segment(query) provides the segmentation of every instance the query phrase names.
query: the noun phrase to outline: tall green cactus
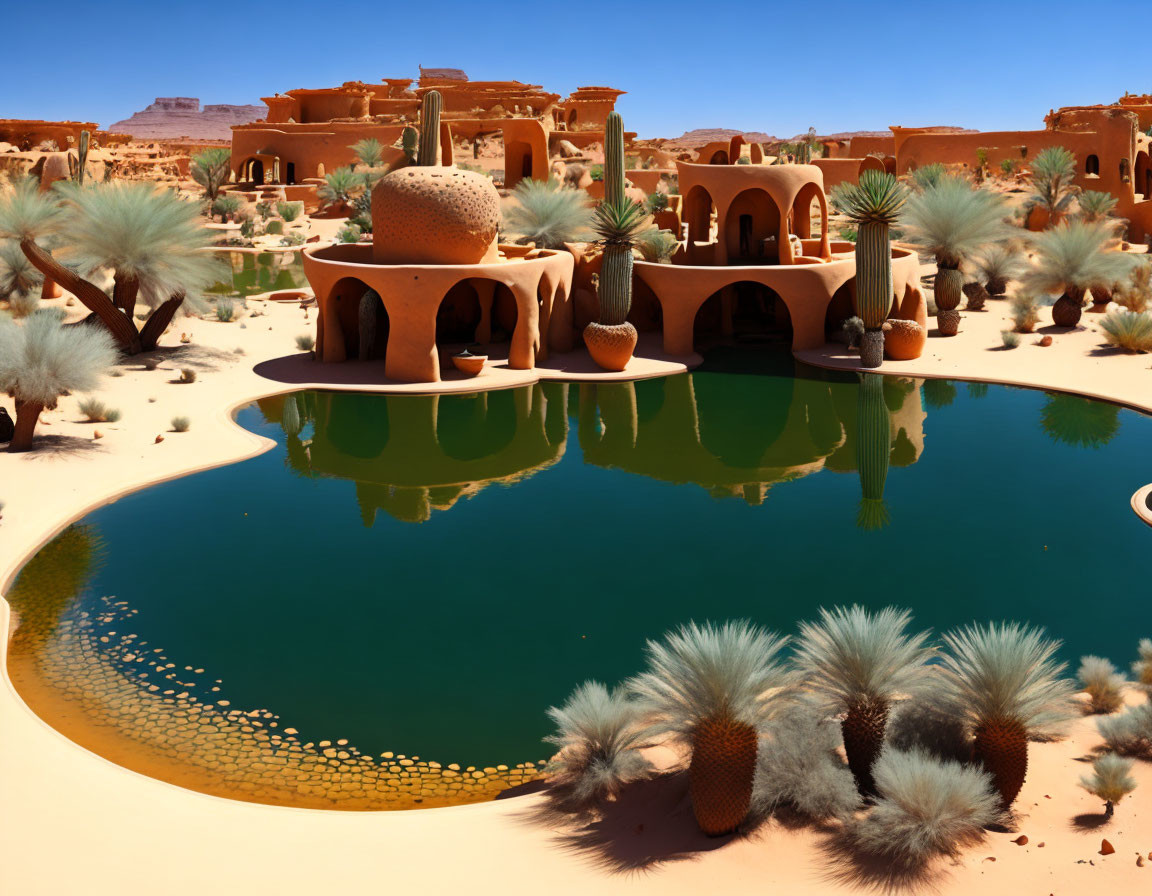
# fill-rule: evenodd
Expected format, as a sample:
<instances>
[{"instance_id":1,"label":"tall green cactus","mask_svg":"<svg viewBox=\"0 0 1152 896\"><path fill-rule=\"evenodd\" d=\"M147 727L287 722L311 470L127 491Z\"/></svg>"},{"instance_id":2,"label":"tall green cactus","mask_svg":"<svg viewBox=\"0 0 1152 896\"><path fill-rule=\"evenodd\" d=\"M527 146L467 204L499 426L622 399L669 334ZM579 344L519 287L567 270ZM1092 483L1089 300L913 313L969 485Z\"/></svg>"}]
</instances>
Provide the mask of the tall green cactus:
<instances>
[{"instance_id":1,"label":"tall green cactus","mask_svg":"<svg viewBox=\"0 0 1152 896\"><path fill-rule=\"evenodd\" d=\"M907 191L891 174L874 170L862 172L858 185L843 184L833 192L833 206L858 226L856 249L856 300L857 312L864 324L866 332L861 345L861 365L865 367L879 367L883 359L883 333L881 329L890 311L894 294L889 229L896 219L907 198Z\"/></svg>"},{"instance_id":2,"label":"tall green cactus","mask_svg":"<svg viewBox=\"0 0 1152 896\"><path fill-rule=\"evenodd\" d=\"M420 122L421 127L418 157L418 165L423 166L434 166L439 164L439 147L440 119L442 104L441 94L437 91L431 90L424 95L422 100Z\"/></svg>"},{"instance_id":3,"label":"tall green cactus","mask_svg":"<svg viewBox=\"0 0 1152 896\"><path fill-rule=\"evenodd\" d=\"M619 113L612 111L607 117L605 129L604 150L604 180L605 202L610 205L622 205L624 201L624 135L622 118Z\"/></svg>"},{"instance_id":4,"label":"tall green cactus","mask_svg":"<svg viewBox=\"0 0 1152 896\"><path fill-rule=\"evenodd\" d=\"M862 496L857 515L857 527L868 530L882 528L888 524L889 516L883 497L890 456L890 415L884 399L883 378L876 374L862 374L858 398L856 458Z\"/></svg>"},{"instance_id":5,"label":"tall green cactus","mask_svg":"<svg viewBox=\"0 0 1152 896\"><path fill-rule=\"evenodd\" d=\"M76 178L77 185L83 186L90 141L90 132L86 130L82 130L80 136L78 150L78 164Z\"/></svg>"},{"instance_id":6,"label":"tall green cactus","mask_svg":"<svg viewBox=\"0 0 1152 896\"><path fill-rule=\"evenodd\" d=\"M415 127L409 126L405 126L401 135L401 146L409 165L415 165L418 159L419 133Z\"/></svg>"}]
</instances>

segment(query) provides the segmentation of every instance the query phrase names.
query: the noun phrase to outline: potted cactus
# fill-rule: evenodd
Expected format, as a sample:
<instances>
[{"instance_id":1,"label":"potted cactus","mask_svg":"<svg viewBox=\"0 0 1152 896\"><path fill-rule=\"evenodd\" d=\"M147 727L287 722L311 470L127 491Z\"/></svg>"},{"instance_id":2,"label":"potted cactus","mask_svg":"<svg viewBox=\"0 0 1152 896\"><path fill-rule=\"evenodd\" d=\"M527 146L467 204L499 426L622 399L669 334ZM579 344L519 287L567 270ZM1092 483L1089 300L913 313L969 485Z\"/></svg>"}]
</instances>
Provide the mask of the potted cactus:
<instances>
[{"instance_id":1,"label":"potted cactus","mask_svg":"<svg viewBox=\"0 0 1152 896\"><path fill-rule=\"evenodd\" d=\"M866 328L861 345L861 366L868 368L879 367L883 361L884 347L883 325L891 308L893 297L892 268L889 229L896 221L907 197L907 191L891 174L869 169L861 174L857 185L845 184L833 192L833 202L838 211L847 216L858 228L856 247L856 297L857 311Z\"/></svg>"},{"instance_id":2,"label":"potted cactus","mask_svg":"<svg viewBox=\"0 0 1152 896\"><path fill-rule=\"evenodd\" d=\"M622 371L632 357L638 338L636 328L627 321L632 295L633 247L639 234L651 227L651 220L642 204L625 198L623 121L620 115L614 112L609 114L605 128L604 200L595 210L592 226L603 249L603 259L598 285L599 321L588 324L584 331L585 344L596 363L605 370Z\"/></svg>"}]
</instances>

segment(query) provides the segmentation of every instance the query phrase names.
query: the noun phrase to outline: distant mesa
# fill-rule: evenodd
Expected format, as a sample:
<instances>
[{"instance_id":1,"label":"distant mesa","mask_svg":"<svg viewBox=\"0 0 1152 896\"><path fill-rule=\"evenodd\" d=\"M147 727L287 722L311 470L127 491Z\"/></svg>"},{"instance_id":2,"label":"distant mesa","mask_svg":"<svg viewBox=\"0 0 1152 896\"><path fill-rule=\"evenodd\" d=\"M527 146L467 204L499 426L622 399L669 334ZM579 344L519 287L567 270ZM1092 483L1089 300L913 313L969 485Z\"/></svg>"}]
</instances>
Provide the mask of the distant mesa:
<instances>
[{"instance_id":1,"label":"distant mesa","mask_svg":"<svg viewBox=\"0 0 1152 896\"><path fill-rule=\"evenodd\" d=\"M199 99L194 97L158 97L151 105L128 118L110 125L109 130L130 135L137 139L165 139L188 138L206 140L231 140L231 126L252 122L264 117L265 109L264 105L240 105L214 104L201 107Z\"/></svg>"}]
</instances>

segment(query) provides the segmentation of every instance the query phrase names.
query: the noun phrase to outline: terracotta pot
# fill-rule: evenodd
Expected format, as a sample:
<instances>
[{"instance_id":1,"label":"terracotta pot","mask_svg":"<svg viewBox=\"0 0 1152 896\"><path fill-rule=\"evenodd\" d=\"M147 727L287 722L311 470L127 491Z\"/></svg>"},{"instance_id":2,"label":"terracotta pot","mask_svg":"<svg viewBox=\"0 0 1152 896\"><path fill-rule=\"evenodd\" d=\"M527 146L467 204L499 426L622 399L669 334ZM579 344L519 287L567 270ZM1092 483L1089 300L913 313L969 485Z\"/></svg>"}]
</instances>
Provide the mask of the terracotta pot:
<instances>
[{"instance_id":1,"label":"terracotta pot","mask_svg":"<svg viewBox=\"0 0 1152 896\"><path fill-rule=\"evenodd\" d=\"M603 369L609 371L623 371L631 359L638 340L638 334L634 326L629 323L618 325L605 325L594 322L587 325L583 332L584 341L594 361Z\"/></svg>"},{"instance_id":2,"label":"terracotta pot","mask_svg":"<svg viewBox=\"0 0 1152 896\"><path fill-rule=\"evenodd\" d=\"M884 322L883 329L885 337L884 345L885 353L890 360L913 360L920 357L926 344L927 336L926 330L918 322L910 320L892 319Z\"/></svg>"},{"instance_id":3,"label":"terracotta pot","mask_svg":"<svg viewBox=\"0 0 1152 896\"><path fill-rule=\"evenodd\" d=\"M451 357L455 368L468 376L477 376L482 372L488 356L484 355L476 355L469 353L456 354Z\"/></svg>"}]
</instances>

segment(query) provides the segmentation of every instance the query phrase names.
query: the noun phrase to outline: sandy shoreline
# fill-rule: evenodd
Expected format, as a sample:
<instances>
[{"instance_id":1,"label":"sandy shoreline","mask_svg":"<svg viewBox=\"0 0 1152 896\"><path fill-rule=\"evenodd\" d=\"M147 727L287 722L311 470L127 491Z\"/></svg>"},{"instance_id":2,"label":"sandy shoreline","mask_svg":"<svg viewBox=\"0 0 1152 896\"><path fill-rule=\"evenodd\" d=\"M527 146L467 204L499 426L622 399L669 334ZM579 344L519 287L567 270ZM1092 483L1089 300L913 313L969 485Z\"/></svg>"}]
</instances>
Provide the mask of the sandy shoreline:
<instances>
[{"instance_id":1,"label":"sandy shoreline","mask_svg":"<svg viewBox=\"0 0 1152 896\"><path fill-rule=\"evenodd\" d=\"M16 894L266 892L304 893L343 887L358 893L369 880L401 893L479 892L538 893L636 892L683 893L727 892L842 893L878 887L877 881L844 879L849 865L821 853L825 834L771 823L745 840L705 841L696 834L675 782L656 793L656 804L620 819L621 829L607 848L594 834L567 846L530 816L540 797L398 813L341 813L265 806L205 796L127 771L80 748L34 715L15 692L4 665L0 705L0 890ZM299 305L251 302L262 314L233 324L180 320L175 329L191 333L192 345L166 355L157 371L130 363L97 394L125 414L119 424L82 424L76 412L77 395L64 400L39 433L50 437L49 450L25 456L0 453L0 581L6 589L20 564L40 545L88 510L143 486L256 455L271 444L233 423L233 410L257 398L308 386L285 380L299 364L280 362L278 382L262 376L255 369L291 354L294 336L310 328ZM1090 719L1082 719L1068 741L1033 746L1033 765L1019 804L1027 847L1010 842L1018 834L995 834L921 887L942 894L968 894L990 885L1003 892L1071 894L1140 892L1152 879L1152 769L1144 762L1134 772L1141 785L1105 829L1075 824L1074 818L1099 813L1099 802L1075 786L1089 750L1099 742ZM1055 346L1040 349L1026 335L1017 350L998 349L1007 302L989 302L990 311L966 315L958 338L931 338L921 360L886 364L880 372L1004 382L1079 392L1152 412L1150 356L1098 355L1100 337L1090 329L1056 335ZM819 366L852 367L854 358L829 347L799 357ZM176 413L193 418L189 433L171 433L168 421ZM184 365L199 370L195 384L171 382ZM1101 836L1108 836L1118 851L1107 858L1098 854ZM346 370L335 388L362 388ZM0 628L6 645L10 619L5 605Z\"/></svg>"}]
</instances>

